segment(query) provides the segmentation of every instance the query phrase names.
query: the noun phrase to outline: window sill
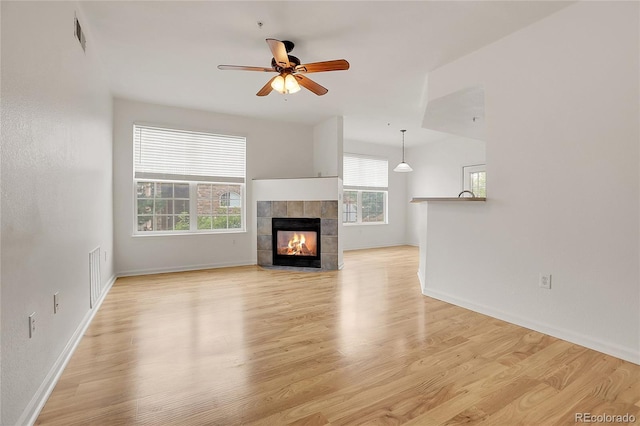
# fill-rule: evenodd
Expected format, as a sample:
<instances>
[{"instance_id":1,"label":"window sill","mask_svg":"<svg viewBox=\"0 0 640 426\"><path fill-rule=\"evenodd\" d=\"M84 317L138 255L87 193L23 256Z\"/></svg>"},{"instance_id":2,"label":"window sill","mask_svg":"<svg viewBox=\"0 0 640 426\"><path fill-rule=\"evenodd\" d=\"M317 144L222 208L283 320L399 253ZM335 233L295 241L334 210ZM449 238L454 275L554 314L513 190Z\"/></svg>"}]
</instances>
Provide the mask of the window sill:
<instances>
[{"instance_id":1,"label":"window sill","mask_svg":"<svg viewBox=\"0 0 640 426\"><path fill-rule=\"evenodd\" d=\"M236 230L213 231L209 232L160 232L138 233L133 233L131 236L135 238L140 237L156 237L179 236L187 236L210 235L217 235L236 234L245 233L248 231L245 229L240 229Z\"/></svg>"},{"instance_id":2,"label":"window sill","mask_svg":"<svg viewBox=\"0 0 640 426\"><path fill-rule=\"evenodd\" d=\"M373 226L388 225L388 222L364 222L360 223L343 223L343 226L351 227L360 226Z\"/></svg>"}]
</instances>

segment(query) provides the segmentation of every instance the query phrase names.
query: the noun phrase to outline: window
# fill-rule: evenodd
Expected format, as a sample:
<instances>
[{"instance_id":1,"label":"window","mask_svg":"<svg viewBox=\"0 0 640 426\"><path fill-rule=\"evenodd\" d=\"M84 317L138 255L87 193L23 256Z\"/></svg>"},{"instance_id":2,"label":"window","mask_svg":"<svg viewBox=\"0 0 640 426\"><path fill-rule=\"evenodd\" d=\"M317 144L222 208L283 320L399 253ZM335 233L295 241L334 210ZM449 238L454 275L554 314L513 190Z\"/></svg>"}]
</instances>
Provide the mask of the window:
<instances>
[{"instance_id":1,"label":"window","mask_svg":"<svg viewBox=\"0 0 640 426\"><path fill-rule=\"evenodd\" d=\"M386 159L372 157L356 154L344 154L344 177L343 208L343 223L348 224L380 224L387 223L388 163Z\"/></svg>"},{"instance_id":2,"label":"window","mask_svg":"<svg viewBox=\"0 0 640 426\"><path fill-rule=\"evenodd\" d=\"M189 230L189 223L190 219L189 214L189 183L182 183L139 181L137 184L137 199L138 231L154 231Z\"/></svg>"},{"instance_id":3,"label":"window","mask_svg":"<svg viewBox=\"0 0 640 426\"><path fill-rule=\"evenodd\" d=\"M463 190L470 190L477 197L486 197L486 166L484 165L463 166Z\"/></svg>"},{"instance_id":4,"label":"window","mask_svg":"<svg viewBox=\"0 0 640 426\"><path fill-rule=\"evenodd\" d=\"M244 230L245 216L244 199L245 183L246 141L244 137L230 136L138 125L134 125L134 180L136 188L136 219L135 234L219 232Z\"/></svg>"},{"instance_id":5,"label":"window","mask_svg":"<svg viewBox=\"0 0 640 426\"><path fill-rule=\"evenodd\" d=\"M198 222L197 226L198 230L238 229L242 227L241 189L238 185L214 184L197 184L198 202Z\"/></svg>"}]
</instances>

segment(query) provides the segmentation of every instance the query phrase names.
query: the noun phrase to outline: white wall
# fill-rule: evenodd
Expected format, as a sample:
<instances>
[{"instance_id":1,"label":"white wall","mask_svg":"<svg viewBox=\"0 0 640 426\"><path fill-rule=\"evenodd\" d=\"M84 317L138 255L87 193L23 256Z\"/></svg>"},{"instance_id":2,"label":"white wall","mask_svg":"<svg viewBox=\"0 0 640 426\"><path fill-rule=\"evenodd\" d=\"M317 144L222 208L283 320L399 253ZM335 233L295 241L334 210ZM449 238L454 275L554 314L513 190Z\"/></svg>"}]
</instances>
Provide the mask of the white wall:
<instances>
[{"instance_id":1,"label":"white wall","mask_svg":"<svg viewBox=\"0 0 640 426\"><path fill-rule=\"evenodd\" d=\"M114 103L114 221L116 264L117 273L123 275L251 264L255 263L256 255L255 228L255 208L247 208L247 231L238 233L155 236L132 236L134 223L133 147L133 122L142 122L165 126L220 133L244 135L247 139L247 169L246 206L254 206L251 179L263 178L313 177L313 128L309 126L253 119L237 116L116 99ZM281 135L297 135L294 139Z\"/></svg>"},{"instance_id":2,"label":"white wall","mask_svg":"<svg viewBox=\"0 0 640 426\"><path fill-rule=\"evenodd\" d=\"M351 250L378 247L401 245L406 243L405 225L406 213L409 203L406 190L407 173L396 173L391 170L401 161L402 155L401 148L352 140L344 140L344 152L369 155L388 159L389 166L388 213L388 223L381 225L377 224L365 225L344 225L341 239L344 243L343 250Z\"/></svg>"},{"instance_id":3,"label":"white wall","mask_svg":"<svg viewBox=\"0 0 640 426\"><path fill-rule=\"evenodd\" d=\"M467 165L484 164L486 160L485 143L481 141L452 135L444 139L407 149L406 156L414 171L407 176L407 195L409 199L416 197L456 197L462 189L462 167ZM419 204L409 204L407 211L407 244L418 245L421 213Z\"/></svg>"},{"instance_id":4,"label":"white wall","mask_svg":"<svg viewBox=\"0 0 640 426\"><path fill-rule=\"evenodd\" d=\"M2 425L28 424L37 413L63 364L91 315L89 307L89 251L99 245L107 256L101 263L102 283L112 283L114 272L112 258L112 112L111 98L92 47L90 29L74 2L2 2L2 79L1 83L2 133L2 221L1 225L2 339ZM74 37L74 11L78 13L88 38L88 49L85 54ZM36 311L36 334L29 338L27 317ZM60 296L60 311L53 315L53 295L57 291Z\"/></svg>"},{"instance_id":5,"label":"white wall","mask_svg":"<svg viewBox=\"0 0 640 426\"><path fill-rule=\"evenodd\" d=\"M342 166L343 160L342 156L343 148L343 117L336 116L314 126L313 133L314 140L313 147L313 154L314 176L322 177L333 176L342 178Z\"/></svg>"},{"instance_id":6,"label":"white wall","mask_svg":"<svg viewBox=\"0 0 640 426\"><path fill-rule=\"evenodd\" d=\"M0 337L0 424L2 421L2 379L1 369L2 363L2 352L1 335ZM2 305L1 301L2 275L1 260L0 263L0 330L2 330L2 311L1 307ZM0 156L0 188L2 188L2 162ZM2 7L0 7L0 36L2 32ZM0 242L0 260L2 255L2 245ZM0 225L0 241L1 243L2 229ZM0 224L2 223L1 220L1 202L0 205ZM0 119L2 118L1 107L3 105L0 105ZM0 56L0 71L2 66L1 55ZM2 150L0 143L0 154ZM1 42L1 36L0 38L0 44ZM1 131L0 136L1 138Z\"/></svg>"},{"instance_id":7,"label":"white wall","mask_svg":"<svg viewBox=\"0 0 640 426\"><path fill-rule=\"evenodd\" d=\"M434 203L428 205L426 271L423 276L424 293L630 360L640 363L639 206L640 199L639 126L638 2L578 2L528 27L429 74L430 97L438 97L465 87L485 86L487 137L488 202L469 205ZM540 272L552 274L552 291L537 287Z\"/></svg>"}]
</instances>

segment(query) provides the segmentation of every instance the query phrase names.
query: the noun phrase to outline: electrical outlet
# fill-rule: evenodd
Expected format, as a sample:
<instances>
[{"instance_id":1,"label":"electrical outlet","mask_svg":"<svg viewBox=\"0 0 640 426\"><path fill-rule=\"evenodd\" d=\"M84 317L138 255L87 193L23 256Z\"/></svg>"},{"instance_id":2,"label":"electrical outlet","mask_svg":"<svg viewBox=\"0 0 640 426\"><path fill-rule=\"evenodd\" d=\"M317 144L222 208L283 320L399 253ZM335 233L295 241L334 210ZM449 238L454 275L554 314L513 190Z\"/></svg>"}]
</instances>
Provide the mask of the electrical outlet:
<instances>
[{"instance_id":1,"label":"electrical outlet","mask_svg":"<svg viewBox=\"0 0 640 426\"><path fill-rule=\"evenodd\" d=\"M56 292L53 297L54 305L54 314L57 314L59 310L59 294L60 293Z\"/></svg>"},{"instance_id":2,"label":"electrical outlet","mask_svg":"<svg viewBox=\"0 0 640 426\"><path fill-rule=\"evenodd\" d=\"M551 278L552 278L551 274L542 274L542 272L539 276L539 287L546 289L551 289Z\"/></svg>"},{"instance_id":3,"label":"electrical outlet","mask_svg":"<svg viewBox=\"0 0 640 426\"><path fill-rule=\"evenodd\" d=\"M35 333L36 329L36 321L35 317L36 313L34 311L29 317L29 338L32 338Z\"/></svg>"}]
</instances>

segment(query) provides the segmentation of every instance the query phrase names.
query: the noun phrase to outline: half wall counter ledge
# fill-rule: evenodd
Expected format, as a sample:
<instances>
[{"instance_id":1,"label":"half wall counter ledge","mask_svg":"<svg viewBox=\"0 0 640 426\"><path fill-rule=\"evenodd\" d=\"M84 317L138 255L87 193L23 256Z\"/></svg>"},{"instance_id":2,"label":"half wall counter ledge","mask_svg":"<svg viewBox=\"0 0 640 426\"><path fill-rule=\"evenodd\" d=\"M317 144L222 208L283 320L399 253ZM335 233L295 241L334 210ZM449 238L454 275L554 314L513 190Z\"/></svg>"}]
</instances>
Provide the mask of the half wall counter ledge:
<instances>
[{"instance_id":1,"label":"half wall counter ledge","mask_svg":"<svg viewBox=\"0 0 640 426\"><path fill-rule=\"evenodd\" d=\"M410 202L412 203L435 202L485 202L487 197L413 197Z\"/></svg>"}]
</instances>

